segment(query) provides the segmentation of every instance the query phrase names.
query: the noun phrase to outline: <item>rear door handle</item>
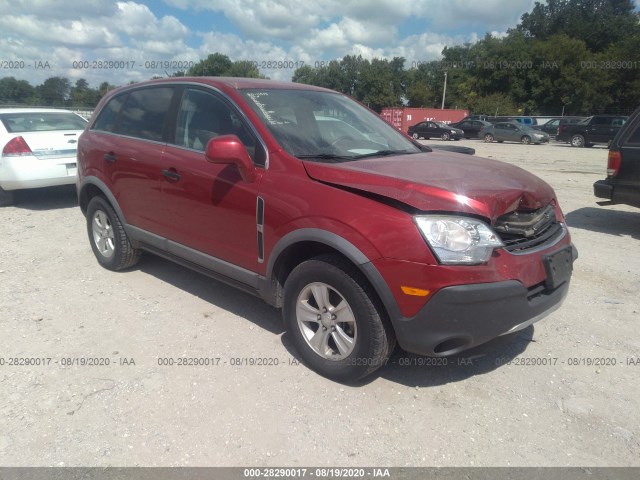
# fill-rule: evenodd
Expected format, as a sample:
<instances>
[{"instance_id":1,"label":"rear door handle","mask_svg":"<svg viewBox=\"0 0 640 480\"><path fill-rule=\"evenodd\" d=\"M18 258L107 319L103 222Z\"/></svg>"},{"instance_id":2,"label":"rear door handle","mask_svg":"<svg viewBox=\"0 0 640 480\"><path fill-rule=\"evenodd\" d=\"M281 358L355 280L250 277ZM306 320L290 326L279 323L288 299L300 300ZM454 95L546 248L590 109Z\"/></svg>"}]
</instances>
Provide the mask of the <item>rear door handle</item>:
<instances>
[{"instance_id":1,"label":"rear door handle","mask_svg":"<svg viewBox=\"0 0 640 480\"><path fill-rule=\"evenodd\" d=\"M116 157L115 153L111 152L107 153L103 156L103 158L104 160L112 163L116 161Z\"/></svg>"},{"instance_id":2,"label":"rear door handle","mask_svg":"<svg viewBox=\"0 0 640 480\"><path fill-rule=\"evenodd\" d=\"M162 174L167 178L174 181L177 181L181 179L181 175L174 170L172 169L162 169Z\"/></svg>"}]
</instances>

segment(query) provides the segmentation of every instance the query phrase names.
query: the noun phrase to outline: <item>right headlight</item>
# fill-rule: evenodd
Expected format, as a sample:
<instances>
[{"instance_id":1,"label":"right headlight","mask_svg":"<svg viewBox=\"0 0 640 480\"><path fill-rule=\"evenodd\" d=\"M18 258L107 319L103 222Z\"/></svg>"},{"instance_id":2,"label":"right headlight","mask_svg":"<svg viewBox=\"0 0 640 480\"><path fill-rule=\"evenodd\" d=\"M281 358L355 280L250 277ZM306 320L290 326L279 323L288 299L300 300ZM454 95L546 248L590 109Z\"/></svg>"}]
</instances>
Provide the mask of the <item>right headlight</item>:
<instances>
[{"instance_id":1,"label":"right headlight","mask_svg":"<svg viewBox=\"0 0 640 480\"><path fill-rule=\"evenodd\" d=\"M443 215L414 216L415 222L426 241L442 264L464 264L468 265L484 263L488 261L494 249L503 246L503 244L493 230L483 222L472 218Z\"/></svg>"}]
</instances>

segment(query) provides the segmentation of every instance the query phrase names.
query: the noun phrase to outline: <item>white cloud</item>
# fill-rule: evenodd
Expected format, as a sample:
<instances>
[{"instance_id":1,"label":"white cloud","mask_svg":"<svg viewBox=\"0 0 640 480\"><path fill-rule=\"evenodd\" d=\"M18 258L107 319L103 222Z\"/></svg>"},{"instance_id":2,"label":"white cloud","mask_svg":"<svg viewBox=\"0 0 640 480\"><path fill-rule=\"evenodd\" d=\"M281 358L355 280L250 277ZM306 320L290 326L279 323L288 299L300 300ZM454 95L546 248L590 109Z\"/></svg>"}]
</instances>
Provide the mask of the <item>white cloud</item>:
<instances>
[{"instance_id":1,"label":"white cloud","mask_svg":"<svg viewBox=\"0 0 640 480\"><path fill-rule=\"evenodd\" d=\"M172 16L164 16L159 20L146 5L141 4L130 1L128 2L117 2L118 9L111 22L112 27L124 33L133 38L137 38L141 37L159 39L172 39L181 38L189 34L189 29L185 26L176 18Z\"/></svg>"},{"instance_id":2,"label":"white cloud","mask_svg":"<svg viewBox=\"0 0 640 480\"><path fill-rule=\"evenodd\" d=\"M2 3L5 5L0 5L0 15L5 15L9 13L16 15L36 15L41 18L50 19L68 19L71 17L90 17L111 16L116 12L117 7L113 1L97 0L12 0Z\"/></svg>"},{"instance_id":3,"label":"white cloud","mask_svg":"<svg viewBox=\"0 0 640 480\"><path fill-rule=\"evenodd\" d=\"M165 0L165 4L178 9L170 11L147 0L67 0L62 8L62 0L14 0L0 3L0 50L3 59L26 60L31 66L36 61L50 61L52 70L1 71L0 75L11 75L27 79L34 85L53 75L64 75L71 79L85 78L94 86L104 81L117 84L146 79L165 71L145 67L145 61L174 60L196 62L214 52L225 54L233 60L254 60L258 62L290 61L315 66L316 62L342 58L346 55L361 55L366 58L402 56L408 69L413 62L438 60L444 47L478 40L488 29L498 36L504 36L506 29L515 25L524 11L530 10L534 0L513 0L507 3L501 0L415 0L408 2L393 0L348 1L332 0L305 2L290 0ZM115 69L73 69L72 64L78 60L135 62L135 68ZM211 29L196 31L183 23L180 9L194 11L212 25ZM261 73L275 79L289 79L294 69L261 68ZM229 21L239 33L222 33L215 24L228 25ZM423 21L425 30L416 34L407 33L408 24L414 29Z\"/></svg>"},{"instance_id":4,"label":"white cloud","mask_svg":"<svg viewBox=\"0 0 640 480\"><path fill-rule=\"evenodd\" d=\"M429 20L431 29L441 31L453 28L459 29L470 25L482 27L486 30L491 29L504 29L515 26L519 21L523 13L531 11L536 0L481 0L413 0L413 15Z\"/></svg>"},{"instance_id":5,"label":"white cloud","mask_svg":"<svg viewBox=\"0 0 640 480\"><path fill-rule=\"evenodd\" d=\"M15 37L24 41L29 40L46 44L63 45L76 45L91 48L116 45L120 42L119 37L106 27L95 23L89 23L78 20L56 20L44 19L31 15L0 15L0 28L8 38Z\"/></svg>"}]
</instances>

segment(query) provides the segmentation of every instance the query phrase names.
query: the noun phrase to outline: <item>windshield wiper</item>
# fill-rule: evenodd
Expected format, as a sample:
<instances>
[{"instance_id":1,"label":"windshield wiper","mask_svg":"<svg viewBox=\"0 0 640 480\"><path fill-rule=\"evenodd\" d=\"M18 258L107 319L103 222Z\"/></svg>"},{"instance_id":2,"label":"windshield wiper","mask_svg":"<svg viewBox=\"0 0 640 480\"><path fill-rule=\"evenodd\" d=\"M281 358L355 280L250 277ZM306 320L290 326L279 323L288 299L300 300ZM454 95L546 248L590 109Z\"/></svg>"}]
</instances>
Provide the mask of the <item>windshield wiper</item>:
<instances>
[{"instance_id":1,"label":"windshield wiper","mask_svg":"<svg viewBox=\"0 0 640 480\"><path fill-rule=\"evenodd\" d=\"M302 159L308 159L329 160L348 160L358 158L354 156L349 156L339 155L328 153L318 153L316 154L306 154L296 155L297 158Z\"/></svg>"},{"instance_id":2,"label":"windshield wiper","mask_svg":"<svg viewBox=\"0 0 640 480\"><path fill-rule=\"evenodd\" d=\"M402 154L409 154L420 153L406 150L380 150L375 152L358 155L352 158L356 159L360 159L369 157L380 156L386 156Z\"/></svg>"}]
</instances>

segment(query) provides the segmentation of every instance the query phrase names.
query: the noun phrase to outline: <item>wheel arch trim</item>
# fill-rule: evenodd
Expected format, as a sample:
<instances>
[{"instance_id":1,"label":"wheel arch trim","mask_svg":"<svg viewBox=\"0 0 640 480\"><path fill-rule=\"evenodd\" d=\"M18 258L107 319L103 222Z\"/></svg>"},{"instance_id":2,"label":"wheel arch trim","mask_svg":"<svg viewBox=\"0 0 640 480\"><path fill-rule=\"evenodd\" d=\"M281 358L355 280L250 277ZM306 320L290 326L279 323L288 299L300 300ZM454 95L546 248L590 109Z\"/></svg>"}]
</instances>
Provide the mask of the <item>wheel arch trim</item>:
<instances>
[{"instance_id":1,"label":"wheel arch trim","mask_svg":"<svg viewBox=\"0 0 640 480\"><path fill-rule=\"evenodd\" d=\"M288 233L279 240L269 254L266 273L264 294L269 304L276 297L277 293L274 286L276 281L274 269L283 252L288 248L298 243L307 242L316 242L332 248L343 255L357 267L370 283L380 299L392 321L402 317L399 307L391 291L382 275L367 256L355 245L341 236L329 231L315 228L304 228Z\"/></svg>"},{"instance_id":2,"label":"wheel arch trim","mask_svg":"<svg viewBox=\"0 0 640 480\"><path fill-rule=\"evenodd\" d=\"M117 214L123 226L127 227L126 219L118 202L113 194L104 182L95 176L89 176L84 178L83 178L78 187L78 196L79 204L84 214L86 209L82 205L82 197L88 186L96 186L107 199Z\"/></svg>"}]
</instances>

